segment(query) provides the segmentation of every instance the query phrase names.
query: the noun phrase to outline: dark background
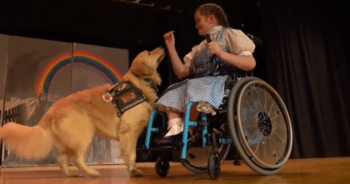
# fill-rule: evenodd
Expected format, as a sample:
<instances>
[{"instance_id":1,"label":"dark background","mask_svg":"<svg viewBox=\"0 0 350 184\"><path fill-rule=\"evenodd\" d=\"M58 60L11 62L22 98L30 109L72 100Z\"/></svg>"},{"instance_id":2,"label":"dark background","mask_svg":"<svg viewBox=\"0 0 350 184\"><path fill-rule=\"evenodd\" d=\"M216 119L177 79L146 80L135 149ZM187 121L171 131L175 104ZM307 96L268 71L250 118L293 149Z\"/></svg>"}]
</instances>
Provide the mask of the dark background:
<instances>
[{"instance_id":1,"label":"dark background","mask_svg":"<svg viewBox=\"0 0 350 184\"><path fill-rule=\"evenodd\" d=\"M4 34L45 39L68 42L75 42L119 48L129 49L131 61L140 51L153 49L158 46L165 47L162 35L171 30L175 30L176 48L181 58L190 51L192 47L200 42L203 38L197 35L194 22L194 11L201 4L208 2L213 2L222 6L228 15L231 27L259 37L263 40L263 47L257 47L254 55L257 61L257 66L253 74L266 81L276 89L283 99L290 113L293 126L294 140L291 158L298 158L350 156L350 96L348 50L347 9L346 3L339 0L320 2L316 0L238 0L227 1L219 0L214 1L196 0L179 1L173 0L143 0L138 4L124 1L102 0L32 0L28 1L18 0L0 0L0 33ZM161 92L170 84L178 81L172 71L169 61L164 61L160 66L159 70L163 79L163 84L158 92ZM155 3L153 7L147 6L140 3L148 4Z\"/></svg>"}]
</instances>

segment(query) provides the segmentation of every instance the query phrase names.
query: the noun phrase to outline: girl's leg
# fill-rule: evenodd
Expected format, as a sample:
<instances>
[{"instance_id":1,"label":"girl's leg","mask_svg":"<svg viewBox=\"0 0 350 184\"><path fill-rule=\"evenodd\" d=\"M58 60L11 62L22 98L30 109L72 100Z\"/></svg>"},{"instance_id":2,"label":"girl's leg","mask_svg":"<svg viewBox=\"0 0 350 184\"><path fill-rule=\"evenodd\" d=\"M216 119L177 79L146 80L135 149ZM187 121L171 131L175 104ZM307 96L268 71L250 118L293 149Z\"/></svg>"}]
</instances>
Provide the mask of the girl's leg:
<instances>
[{"instance_id":1,"label":"girl's leg","mask_svg":"<svg viewBox=\"0 0 350 184\"><path fill-rule=\"evenodd\" d=\"M169 130L165 137L166 137L179 134L180 133L183 131L183 121L182 121L180 112L178 111L173 110L169 108L167 108L166 111L169 121L168 122L168 130ZM195 106L193 106L191 110L190 122L191 121L196 121L199 115L199 111L197 110ZM192 132L192 127L190 127L190 132Z\"/></svg>"},{"instance_id":2,"label":"girl's leg","mask_svg":"<svg viewBox=\"0 0 350 184\"><path fill-rule=\"evenodd\" d=\"M179 134L180 133L183 131L183 121L182 121L180 112L178 111L173 110L169 108L167 108L166 111L169 121L168 122L168 133L164 136L167 137Z\"/></svg>"},{"instance_id":3,"label":"girl's leg","mask_svg":"<svg viewBox=\"0 0 350 184\"><path fill-rule=\"evenodd\" d=\"M169 108L167 108L166 111L167 115L169 120L176 118L182 118L180 116L180 112L178 111L173 110Z\"/></svg>"}]
</instances>

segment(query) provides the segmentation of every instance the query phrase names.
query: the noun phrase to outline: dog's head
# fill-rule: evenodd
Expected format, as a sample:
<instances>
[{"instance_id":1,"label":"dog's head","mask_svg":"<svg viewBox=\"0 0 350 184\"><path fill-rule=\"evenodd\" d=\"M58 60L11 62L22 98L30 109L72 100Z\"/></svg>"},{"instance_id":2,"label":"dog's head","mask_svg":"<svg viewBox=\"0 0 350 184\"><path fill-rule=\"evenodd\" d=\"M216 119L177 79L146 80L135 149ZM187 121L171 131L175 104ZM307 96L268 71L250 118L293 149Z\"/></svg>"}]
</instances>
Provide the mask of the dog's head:
<instances>
[{"instance_id":1,"label":"dog's head","mask_svg":"<svg viewBox=\"0 0 350 184\"><path fill-rule=\"evenodd\" d=\"M136 75L141 77L142 78L150 78L159 86L161 81L159 75L157 72L157 68L160 62L161 62L165 55L165 51L162 47L158 47L152 51L144 51L137 55L132 64L129 71Z\"/></svg>"}]
</instances>

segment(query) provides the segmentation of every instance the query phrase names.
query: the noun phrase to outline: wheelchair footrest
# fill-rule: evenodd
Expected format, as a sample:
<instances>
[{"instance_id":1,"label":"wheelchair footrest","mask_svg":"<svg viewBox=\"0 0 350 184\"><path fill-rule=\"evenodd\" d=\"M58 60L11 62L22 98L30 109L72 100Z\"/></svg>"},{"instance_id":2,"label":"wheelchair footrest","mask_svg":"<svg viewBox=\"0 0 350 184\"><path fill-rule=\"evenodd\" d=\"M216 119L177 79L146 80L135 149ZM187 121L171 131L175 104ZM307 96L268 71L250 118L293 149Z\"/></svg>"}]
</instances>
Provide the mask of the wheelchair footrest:
<instances>
[{"instance_id":1,"label":"wheelchair footrest","mask_svg":"<svg viewBox=\"0 0 350 184\"><path fill-rule=\"evenodd\" d=\"M168 145L170 146L166 145L168 146L161 146L153 147L149 149L143 148L140 150L145 151L152 151L150 152L155 151L169 151L180 150L181 146L175 146L177 145L172 146Z\"/></svg>"}]
</instances>

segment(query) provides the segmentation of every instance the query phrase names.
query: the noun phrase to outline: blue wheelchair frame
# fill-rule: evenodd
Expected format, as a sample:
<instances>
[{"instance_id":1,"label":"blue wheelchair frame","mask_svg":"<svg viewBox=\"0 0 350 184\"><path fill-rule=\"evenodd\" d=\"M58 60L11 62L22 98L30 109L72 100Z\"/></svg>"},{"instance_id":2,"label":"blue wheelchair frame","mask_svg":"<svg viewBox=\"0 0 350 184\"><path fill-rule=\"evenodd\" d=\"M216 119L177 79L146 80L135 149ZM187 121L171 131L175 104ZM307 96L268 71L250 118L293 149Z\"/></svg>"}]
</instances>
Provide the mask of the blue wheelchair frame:
<instances>
[{"instance_id":1,"label":"blue wheelchair frame","mask_svg":"<svg viewBox=\"0 0 350 184\"><path fill-rule=\"evenodd\" d=\"M198 122L190 121L190 115L192 106L196 105L199 103L197 102L189 102L186 107L186 109L184 121L184 127L182 140L181 157L182 159L186 159L188 143L188 139L189 135L188 136L189 128L192 127L196 127L200 124ZM152 127L156 116L159 112L158 110L154 110L151 114L149 119L149 123L147 129L145 143L145 148L149 150L151 149L151 137L152 133L159 133L159 128ZM200 117L201 125L203 126L202 133L202 147L206 147L209 145L208 134L208 121L207 114L203 113L200 113ZM228 138L220 138L216 141L221 144L230 144L232 143L232 139ZM163 126L165 126L165 122L165 117L163 117Z\"/></svg>"}]
</instances>

